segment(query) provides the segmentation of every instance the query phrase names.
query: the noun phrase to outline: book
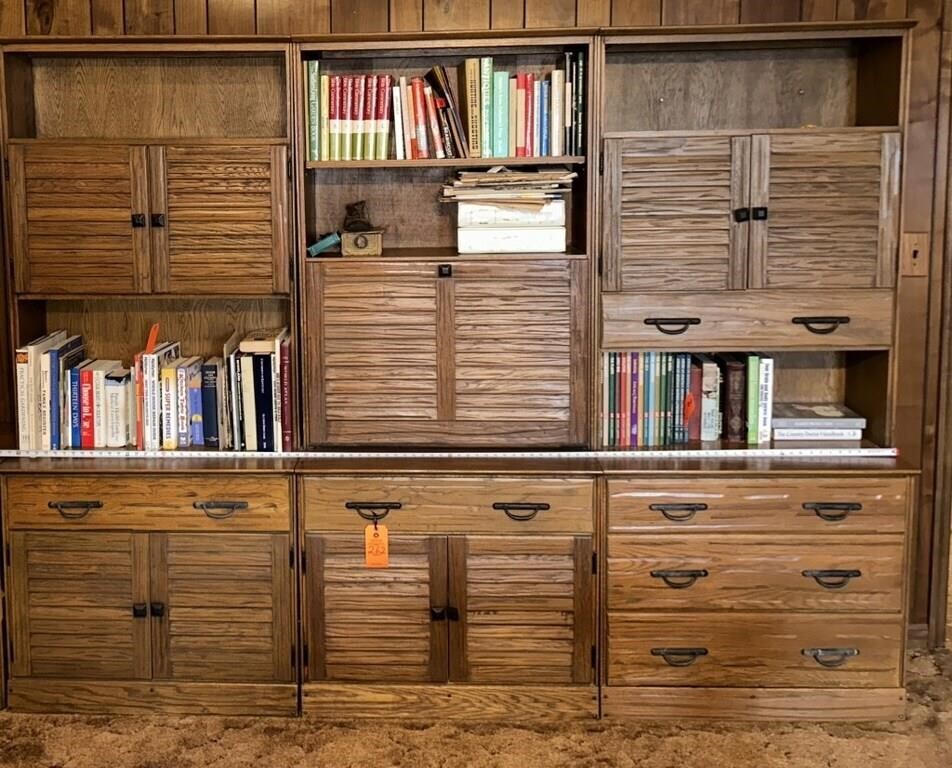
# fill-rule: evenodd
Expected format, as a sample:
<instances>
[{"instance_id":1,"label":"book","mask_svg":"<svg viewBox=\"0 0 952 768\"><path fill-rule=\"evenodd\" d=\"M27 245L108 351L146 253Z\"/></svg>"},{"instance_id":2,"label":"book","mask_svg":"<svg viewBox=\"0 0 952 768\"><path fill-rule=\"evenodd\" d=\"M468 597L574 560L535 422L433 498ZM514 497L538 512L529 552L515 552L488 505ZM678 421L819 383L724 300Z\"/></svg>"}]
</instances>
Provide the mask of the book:
<instances>
[{"instance_id":1,"label":"book","mask_svg":"<svg viewBox=\"0 0 952 768\"><path fill-rule=\"evenodd\" d=\"M574 59L571 52L564 52L564 78L565 82L563 120L563 149L565 154L575 155L572 130L573 124L574 105L573 92L575 87L574 68Z\"/></svg>"},{"instance_id":2,"label":"book","mask_svg":"<svg viewBox=\"0 0 952 768\"><path fill-rule=\"evenodd\" d=\"M105 408L105 447L112 448L125 448L131 441L128 401L130 397L130 389L132 378L130 369L119 367L105 374L104 388Z\"/></svg>"},{"instance_id":3,"label":"book","mask_svg":"<svg viewBox=\"0 0 952 768\"><path fill-rule=\"evenodd\" d=\"M417 143L415 133L414 120L412 110L412 102L406 77L400 76L400 89L401 111L403 123L403 130L405 146L405 155L406 159L413 159L417 158Z\"/></svg>"},{"instance_id":4,"label":"book","mask_svg":"<svg viewBox=\"0 0 952 768\"><path fill-rule=\"evenodd\" d=\"M564 147L564 129L565 79L564 71L556 69L550 74L550 134L549 138L551 154L556 157L565 154Z\"/></svg>"},{"instance_id":5,"label":"book","mask_svg":"<svg viewBox=\"0 0 952 768\"><path fill-rule=\"evenodd\" d=\"M609 427L610 415L610 385L611 387L610 375L611 353L603 354L602 389L602 442L604 446L611 447Z\"/></svg>"},{"instance_id":6,"label":"book","mask_svg":"<svg viewBox=\"0 0 952 768\"><path fill-rule=\"evenodd\" d=\"M364 78L366 85L363 106L363 120L361 128L363 147L360 159L369 160L376 160L376 143L378 131L377 122L377 111L378 87L379 75L371 74Z\"/></svg>"},{"instance_id":7,"label":"book","mask_svg":"<svg viewBox=\"0 0 952 768\"><path fill-rule=\"evenodd\" d=\"M481 156L487 158L493 157L493 87L494 81L492 57L481 57L480 62L480 140Z\"/></svg>"},{"instance_id":8,"label":"book","mask_svg":"<svg viewBox=\"0 0 952 768\"><path fill-rule=\"evenodd\" d=\"M81 380L80 376L82 369L94 361L87 358L68 370L69 388L69 419L70 431L69 448L82 448L81 421Z\"/></svg>"},{"instance_id":9,"label":"book","mask_svg":"<svg viewBox=\"0 0 952 768\"><path fill-rule=\"evenodd\" d=\"M466 129L468 152L467 156L477 158L482 156L481 130L480 77L480 60L476 58L468 58L460 66L459 78L461 84L462 96L460 102L461 116Z\"/></svg>"},{"instance_id":10,"label":"book","mask_svg":"<svg viewBox=\"0 0 952 768\"><path fill-rule=\"evenodd\" d=\"M202 391L202 372L203 362L201 358L197 358L197 364L190 369L188 380L188 406L190 437L189 443L194 446L204 446L204 421Z\"/></svg>"},{"instance_id":11,"label":"book","mask_svg":"<svg viewBox=\"0 0 952 768\"><path fill-rule=\"evenodd\" d=\"M457 237L459 253L559 253L566 251L566 227L475 227L473 228L459 228Z\"/></svg>"},{"instance_id":12,"label":"book","mask_svg":"<svg viewBox=\"0 0 952 768\"><path fill-rule=\"evenodd\" d=\"M174 450L179 447L178 430L179 399L178 394L178 369L186 359L182 357L177 357L162 364L159 370L159 387L161 399L160 407L161 441L161 450Z\"/></svg>"},{"instance_id":13,"label":"book","mask_svg":"<svg viewBox=\"0 0 952 768\"><path fill-rule=\"evenodd\" d=\"M473 202L459 201L457 208L457 227L564 227L566 223L566 208L564 199L546 200L539 208L528 208L510 207Z\"/></svg>"},{"instance_id":14,"label":"book","mask_svg":"<svg viewBox=\"0 0 952 768\"><path fill-rule=\"evenodd\" d=\"M392 105L396 104L392 99L392 88L393 78L389 75L381 75L378 79L378 92L376 102L376 124L375 157L379 160L385 160L389 158L390 118L392 111Z\"/></svg>"},{"instance_id":15,"label":"book","mask_svg":"<svg viewBox=\"0 0 952 768\"><path fill-rule=\"evenodd\" d=\"M81 336L76 336L71 344L68 339L66 351L60 349L55 354L51 348L51 391L52 395L51 402L52 413L51 418L51 450L57 450L70 447L71 441L69 369L81 363L85 358L85 346Z\"/></svg>"},{"instance_id":16,"label":"book","mask_svg":"<svg viewBox=\"0 0 952 768\"><path fill-rule=\"evenodd\" d=\"M746 359L746 437L748 444L756 444L760 442L759 434L760 376L760 357L755 354L747 354Z\"/></svg>"},{"instance_id":17,"label":"book","mask_svg":"<svg viewBox=\"0 0 952 768\"><path fill-rule=\"evenodd\" d=\"M862 437L862 430L845 428L823 429L800 429L774 428L773 433L773 440L778 441L792 440L805 441L860 441Z\"/></svg>"},{"instance_id":18,"label":"book","mask_svg":"<svg viewBox=\"0 0 952 768\"><path fill-rule=\"evenodd\" d=\"M350 125L351 145L351 160L364 160L364 139L366 130L365 123L365 105L367 86L367 77L362 75L353 75L353 95L351 105L351 121Z\"/></svg>"},{"instance_id":19,"label":"book","mask_svg":"<svg viewBox=\"0 0 952 768\"><path fill-rule=\"evenodd\" d=\"M241 340L238 345L239 351L243 353L271 353L275 348L275 342L289 331L286 326L281 328L265 329L260 329L254 330L246 334Z\"/></svg>"},{"instance_id":20,"label":"book","mask_svg":"<svg viewBox=\"0 0 952 768\"><path fill-rule=\"evenodd\" d=\"M22 450L41 450L40 432L41 424L40 390L41 376L41 359L45 351L66 339L67 335L66 330L56 330L31 342L27 346L16 349L18 392L18 425L20 430L19 441ZM23 381L23 393L20 397L20 386L21 376Z\"/></svg>"},{"instance_id":21,"label":"book","mask_svg":"<svg viewBox=\"0 0 952 768\"><path fill-rule=\"evenodd\" d=\"M509 108L508 129L508 146L507 157L515 157L517 152L517 120L518 100L517 77L511 77L509 80L509 100L508 104Z\"/></svg>"},{"instance_id":22,"label":"book","mask_svg":"<svg viewBox=\"0 0 952 768\"><path fill-rule=\"evenodd\" d=\"M428 123L426 110L425 97L422 78L412 78L410 83L411 87L412 106L414 121L413 127L417 147L415 158L426 159L430 158L430 143L428 139Z\"/></svg>"},{"instance_id":23,"label":"book","mask_svg":"<svg viewBox=\"0 0 952 768\"><path fill-rule=\"evenodd\" d=\"M309 161L316 161L321 159L320 149L321 141L321 91L320 87L321 81L319 73L319 60L310 60L305 63L306 73L307 95L307 157Z\"/></svg>"},{"instance_id":24,"label":"book","mask_svg":"<svg viewBox=\"0 0 952 768\"><path fill-rule=\"evenodd\" d=\"M392 91L393 118L394 148L395 158L399 160L407 159L405 152L404 139L404 128L402 100L400 96L400 86L393 86Z\"/></svg>"},{"instance_id":25,"label":"book","mask_svg":"<svg viewBox=\"0 0 952 768\"><path fill-rule=\"evenodd\" d=\"M290 339L287 335L281 341L280 359L281 409L281 423L282 447L283 451L291 451L293 447L293 424L291 408L291 370L290 347Z\"/></svg>"},{"instance_id":26,"label":"book","mask_svg":"<svg viewBox=\"0 0 952 768\"><path fill-rule=\"evenodd\" d=\"M427 119L427 123L429 131L429 142L433 152L433 156L438 159L442 159L446 157L444 149L442 129L439 120L432 88L428 85L423 85L423 98Z\"/></svg>"},{"instance_id":27,"label":"book","mask_svg":"<svg viewBox=\"0 0 952 768\"><path fill-rule=\"evenodd\" d=\"M220 402L224 405L224 413L221 421L226 428L222 449L243 450L243 430L241 426L239 367L237 363L238 347L240 339L239 333L235 330L224 344L222 356L224 363L225 382L220 387L222 394Z\"/></svg>"},{"instance_id":28,"label":"book","mask_svg":"<svg viewBox=\"0 0 952 768\"><path fill-rule=\"evenodd\" d=\"M330 154L330 77L327 75L321 75L319 88L320 96L320 111L319 140L320 144L317 159L323 160L327 160L331 159Z\"/></svg>"},{"instance_id":29,"label":"book","mask_svg":"<svg viewBox=\"0 0 952 768\"><path fill-rule=\"evenodd\" d=\"M646 353L636 353L638 356L638 379L637 402L637 419L636 423L637 433L637 439L634 443L635 447L643 447L645 444L645 393L647 384L646 379L646 368L645 363Z\"/></svg>"},{"instance_id":30,"label":"book","mask_svg":"<svg viewBox=\"0 0 952 768\"><path fill-rule=\"evenodd\" d=\"M763 444L769 443L772 429L774 386L774 359L769 355L762 353L758 353L759 360L758 403L758 442Z\"/></svg>"},{"instance_id":31,"label":"book","mask_svg":"<svg viewBox=\"0 0 952 768\"><path fill-rule=\"evenodd\" d=\"M163 398L161 376L162 369L180 356L181 347L179 342L165 342L156 346L153 352L142 354L144 395L143 400L143 423L145 450L161 450L163 441Z\"/></svg>"},{"instance_id":32,"label":"book","mask_svg":"<svg viewBox=\"0 0 952 768\"><path fill-rule=\"evenodd\" d=\"M221 402L223 375L222 377L223 362L222 358L217 356L208 359L201 366L201 401L203 444L210 448L223 449L224 445L220 437L225 432L221 423L223 413L223 407Z\"/></svg>"},{"instance_id":33,"label":"book","mask_svg":"<svg viewBox=\"0 0 952 768\"><path fill-rule=\"evenodd\" d=\"M572 113L572 134L573 138L572 147L572 155L582 155L586 136L584 130L584 109L585 56L584 52L576 52L575 57L573 75L574 75Z\"/></svg>"},{"instance_id":34,"label":"book","mask_svg":"<svg viewBox=\"0 0 952 768\"><path fill-rule=\"evenodd\" d=\"M632 352L630 356L630 417L628 425L629 433L628 445L633 448L638 447L639 443L639 421L641 410L639 402L639 393L641 380L640 365L640 361L641 355L637 352Z\"/></svg>"},{"instance_id":35,"label":"book","mask_svg":"<svg viewBox=\"0 0 952 768\"><path fill-rule=\"evenodd\" d=\"M255 385L253 354L239 353L238 358L238 363L240 390L241 418L244 441L244 451L259 451L258 436L258 424L256 416Z\"/></svg>"},{"instance_id":36,"label":"book","mask_svg":"<svg viewBox=\"0 0 952 768\"><path fill-rule=\"evenodd\" d=\"M867 420L843 404L822 402L824 403L775 403L773 407L773 427L783 429L866 429Z\"/></svg>"},{"instance_id":37,"label":"book","mask_svg":"<svg viewBox=\"0 0 952 768\"><path fill-rule=\"evenodd\" d=\"M525 135L524 141L525 147L525 156L532 157L536 155L534 142L535 130L535 117L536 83L534 74L530 72L525 74L525 123L524 127Z\"/></svg>"},{"instance_id":38,"label":"book","mask_svg":"<svg viewBox=\"0 0 952 768\"><path fill-rule=\"evenodd\" d=\"M539 136L540 134L539 153L540 156L548 156L551 154L550 143L550 133L549 129L551 108L550 103L551 83L548 81L543 81L540 85Z\"/></svg>"},{"instance_id":39,"label":"book","mask_svg":"<svg viewBox=\"0 0 952 768\"><path fill-rule=\"evenodd\" d=\"M272 354L251 354L253 397L257 445L257 450L264 452L271 452L275 451L274 438L274 405L272 367Z\"/></svg>"},{"instance_id":40,"label":"book","mask_svg":"<svg viewBox=\"0 0 952 768\"><path fill-rule=\"evenodd\" d=\"M42 450L57 450L61 448L62 438L64 392L63 379L65 369L79 362L84 356L85 347L82 336L73 335L55 344L42 353L40 367L41 371L40 390L41 424L40 437Z\"/></svg>"},{"instance_id":41,"label":"book","mask_svg":"<svg viewBox=\"0 0 952 768\"><path fill-rule=\"evenodd\" d=\"M355 96L355 78L351 75L342 75L341 80L341 101L339 138L340 138L340 159L346 161L353 160L353 115Z\"/></svg>"},{"instance_id":42,"label":"book","mask_svg":"<svg viewBox=\"0 0 952 768\"><path fill-rule=\"evenodd\" d=\"M517 73L516 79L516 104L515 137L516 147L515 156L520 157L527 157L526 132L527 108L526 94L527 82L525 73Z\"/></svg>"},{"instance_id":43,"label":"book","mask_svg":"<svg viewBox=\"0 0 952 768\"><path fill-rule=\"evenodd\" d=\"M179 448L188 448L191 443L191 426L193 411L193 401L190 393L191 383L193 378L200 376L200 372L202 359L196 355L184 359L175 367L176 381L177 411L177 443Z\"/></svg>"},{"instance_id":44,"label":"book","mask_svg":"<svg viewBox=\"0 0 952 768\"><path fill-rule=\"evenodd\" d=\"M456 146L452 131L452 121L448 114L448 106L444 99L434 96L434 102L444 150L445 154L447 158L455 158L459 157L459 152Z\"/></svg>"},{"instance_id":45,"label":"book","mask_svg":"<svg viewBox=\"0 0 952 768\"><path fill-rule=\"evenodd\" d=\"M536 157L541 156L541 111L542 105L541 88L542 84L540 79L534 79L532 93L532 150L531 155Z\"/></svg>"},{"instance_id":46,"label":"book","mask_svg":"<svg viewBox=\"0 0 952 768\"><path fill-rule=\"evenodd\" d=\"M509 128L508 124L510 112L509 107L509 73L504 71L494 71L493 75L492 94L492 157L509 157Z\"/></svg>"},{"instance_id":47,"label":"book","mask_svg":"<svg viewBox=\"0 0 952 768\"><path fill-rule=\"evenodd\" d=\"M721 402L724 410L723 415L723 438L729 442L740 442L745 441L747 436L746 423L746 388L745 373L746 365L744 360L732 355L721 355L719 359L722 369L721 379L722 383Z\"/></svg>"}]
</instances>

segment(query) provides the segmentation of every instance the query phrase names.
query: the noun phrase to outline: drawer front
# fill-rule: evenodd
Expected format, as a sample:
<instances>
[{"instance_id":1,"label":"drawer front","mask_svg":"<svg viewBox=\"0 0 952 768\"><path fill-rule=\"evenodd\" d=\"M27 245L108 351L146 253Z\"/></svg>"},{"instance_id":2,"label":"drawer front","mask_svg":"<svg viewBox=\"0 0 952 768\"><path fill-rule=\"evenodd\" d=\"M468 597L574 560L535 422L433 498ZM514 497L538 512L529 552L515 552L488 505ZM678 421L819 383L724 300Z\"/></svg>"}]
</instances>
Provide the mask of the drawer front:
<instances>
[{"instance_id":1,"label":"drawer front","mask_svg":"<svg viewBox=\"0 0 952 768\"><path fill-rule=\"evenodd\" d=\"M907 480L903 478L830 477L826 478L784 478L770 479L710 478L609 480L609 533L691 532L756 532L816 534L903 533L906 525Z\"/></svg>"},{"instance_id":2,"label":"drawer front","mask_svg":"<svg viewBox=\"0 0 952 768\"><path fill-rule=\"evenodd\" d=\"M781 614L696 614L689 616L674 614L609 614L608 642L608 685L808 687L891 687L900 685L902 623L899 618L875 615Z\"/></svg>"},{"instance_id":3,"label":"drawer front","mask_svg":"<svg viewBox=\"0 0 952 768\"><path fill-rule=\"evenodd\" d=\"M804 292L762 290L701 294L680 293L606 294L603 298L603 349L669 349L673 346L695 350L716 350L735 347L740 339L748 349L762 347L771 349L798 348L821 349L882 348L891 344L893 327L893 298L890 290L819 290Z\"/></svg>"},{"instance_id":4,"label":"drawer front","mask_svg":"<svg viewBox=\"0 0 952 768\"><path fill-rule=\"evenodd\" d=\"M593 481L588 479L519 478L385 478L332 477L303 479L306 530L332 532L355 532L361 530L375 516L385 515L383 521L392 532L408 533L519 534L531 532L585 534L593 532Z\"/></svg>"},{"instance_id":5,"label":"drawer front","mask_svg":"<svg viewBox=\"0 0 952 768\"><path fill-rule=\"evenodd\" d=\"M98 476L94 475L57 475L53 476L11 476L6 479L6 511L11 528L47 529L104 529L212 531L289 531L291 526L289 478L248 475L192 476L149 475Z\"/></svg>"},{"instance_id":6,"label":"drawer front","mask_svg":"<svg viewBox=\"0 0 952 768\"><path fill-rule=\"evenodd\" d=\"M902 605L902 537L880 537L860 544L804 538L777 544L767 539L700 538L614 535L608 541L608 610L670 611L689 610L750 610L900 612Z\"/></svg>"}]
</instances>

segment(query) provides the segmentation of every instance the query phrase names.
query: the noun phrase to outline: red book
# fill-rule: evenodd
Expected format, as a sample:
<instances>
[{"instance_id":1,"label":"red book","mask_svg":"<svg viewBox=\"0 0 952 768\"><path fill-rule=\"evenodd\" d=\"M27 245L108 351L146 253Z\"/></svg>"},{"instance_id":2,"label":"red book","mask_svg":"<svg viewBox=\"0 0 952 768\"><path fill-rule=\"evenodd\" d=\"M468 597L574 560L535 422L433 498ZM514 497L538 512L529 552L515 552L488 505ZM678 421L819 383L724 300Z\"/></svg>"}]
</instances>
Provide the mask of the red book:
<instances>
[{"instance_id":1,"label":"red book","mask_svg":"<svg viewBox=\"0 0 952 768\"><path fill-rule=\"evenodd\" d=\"M435 157L440 159L446 157L441 136L441 130L437 113L433 92L431 87L427 85L424 88L424 92L427 115L429 130L429 138L433 147Z\"/></svg>"},{"instance_id":2,"label":"red book","mask_svg":"<svg viewBox=\"0 0 952 768\"><path fill-rule=\"evenodd\" d=\"M419 148L416 135L416 121L414 111L412 85L405 83L405 78L401 77L401 91L405 96L404 105L405 121L405 138L409 145L409 150L408 159L419 159Z\"/></svg>"},{"instance_id":3,"label":"red book","mask_svg":"<svg viewBox=\"0 0 952 768\"><path fill-rule=\"evenodd\" d=\"M690 362L689 387L684 404L684 414L688 432L688 442L701 441L702 382L703 371L700 362L692 358Z\"/></svg>"},{"instance_id":4,"label":"red book","mask_svg":"<svg viewBox=\"0 0 952 768\"><path fill-rule=\"evenodd\" d=\"M534 135L534 122L535 118L534 95L534 90L535 76L531 73L526 73L525 92L526 105L525 110L525 137L524 141L526 150L525 155L531 157L535 156Z\"/></svg>"},{"instance_id":5,"label":"red book","mask_svg":"<svg viewBox=\"0 0 952 768\"><path fill-rule=\"evenodd\" d=\"M334 75L330 77L330 88L328 110L330 142L330 160L339 160L341 156L341 116L343 96L341 76Z\"/></svg>"},{"instance_id":6,"label":"red book","mask_svg":"<svg viewBox=\"0 0 952 768\"><path fill-rule=\"evenodd\" d=\"M430 158L429 145L427 134L427 113L425 103L424 86L422 78L412 78L411 85L414 119L414 132L416 136L420 159L426 159Z\"/></svg>"},{"instance_id":7,"label":"red book","mask_svg":"<svg viewBox=\"0 0 952 768\"><path fill-rule=\"evenodd\" d=\"M88 367L80 370L80 425L81 447L85 449L93 449L95 445L94 422L93 383L93 372Z\"/></svg>"},{"instance_id":8,"label":"red book","mask_svg":"<svg viewBox=\"0 0 952 768\"><path fill-rule=\"evenodd\" d=\"M526 145L525 141L526 135L526 77L525 73L517 73L516 80L516 157L526 157Z\"/></svg>"},{"instance_id":9,"label":"red book","mask_svg":"<svg viewBox=\"0 0 952 768\"><path fill-rule=\"evenodd\" d=\"M364 159L364 141L366 126L364 122L367 76L357 75L354 78L354 99L352 105L352 121L351 128L353 136L353 160Z\"/></svg>"},{"instance_id":10,"label":"red book","mask_svg":"<svg viewBox=\"0 0 952 768\"><path fill-rule=\"evenodd\" d=\"M281 403L282 446L284 451L291 451L293 440L291 405L291 375L289 342L286 338L281 345L280 363Z\"/></svg>"},{"instance_id":11,"label":"red book","mask_svg":"<svg viewBox=\"0 0 952 768\"><path fill-rule=\"evenodd\" d=\"M355 93L354 82L354 77L350 75L343 75L341 81L342 95L341 116L340 120L341 148L340 159L345 160L353 159L352 149L353 145L353 132L354 128L352 118Z\"/></svg>"},{"instance_id":12,"label":"red book","mask_svg":"<svg viewBox=\"0 0 952 768\"><path fill-rule=\"evenodd\" d=\"M376 126L377 136L375 144L376 150L376 159L389 159L389 139L391 128L391 108L392 86L392 75L380 75L378 78L376 108Z\"/></svg>"}]
</instances>

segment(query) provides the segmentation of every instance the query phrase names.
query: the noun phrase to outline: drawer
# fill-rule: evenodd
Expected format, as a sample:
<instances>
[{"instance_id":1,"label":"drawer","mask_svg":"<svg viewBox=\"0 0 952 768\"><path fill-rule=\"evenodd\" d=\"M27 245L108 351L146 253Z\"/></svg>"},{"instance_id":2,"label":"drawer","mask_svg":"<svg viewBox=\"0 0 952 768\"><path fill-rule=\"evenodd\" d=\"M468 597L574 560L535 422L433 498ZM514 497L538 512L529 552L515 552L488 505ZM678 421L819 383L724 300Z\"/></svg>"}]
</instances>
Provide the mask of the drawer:
<instances>
[{"instance_id":1,"label":"drawer","mask_svg":"<svg viewBox=\"0 0 952 768\"><path fill-rule=\"evenodd\" d=\"M6 479L6 514L11 528L49 529L77 528L86 529L174 530L195 531L287 531L291 528L289 479L277 476L236 475L188 476L164 475L63 475L11 476Z\"/></svg>"},{"instance_id":2,"label":"drawer","mask_svg":"<svg viewBox=\"0 0 952 768\"><path fill-rule=\"evenodd\" d=\"M667 349L718 350L736 348L740 341L746 349L764 348L774 350L789 348L827 349L884 348L892 344L893 322L893 299L891 290L818 290L807 292L769 290L712 292L705 294L678 293L632 294L606 293L603 298L603 349Z\"/></svg>"},{"instance_id":3,"label":"drawer","mask_svg":"<svg viewBox=\"0 0 952 768\"><path fill-rule=\"evenodd\" d=\"M609 613L608 648L608 685L677 686L834 687L893 687L901 684L902 621L897 617L874 615L783 614L760 615L754 614L627 614Z\"/></svg>"},{"instance_id":4,"label":"drawer","mask_svg":"<svg viewBox=\"0 0 952 768\"><path fill-rule=\"evenodd\" d=\"M862 533L903 533L906 527L907 479L899 477L871 477L786 478L766 479L721 478L627 479L609 480L609 533L687 532L708 533L754 532L821 534Z\"/></svg>"},{"instance_id":5,"label":"drawer","mask_svg":"<svg viewBox=\"0 0 952 768\"><path fill-rule=\"evenodd\" d=\"M354 532L363 528L374 515L382 515L390 531L403 533L518 534L530 532L584 534L593 532L593 479L518 478L479 477L469 478L406 478L323 477L303 479L305 527L310 531L333 532Z\"/></svg>"},{"instance_id":6,"label":"drawer","mask_svg":"<svg viewBox=\"0 0 952 768\"><path fill-rule=\"evenodd\" d=\"M902 609L903 581L903 539L899 537L879 537L859 543L803 537L779 544L771 540L746 537L676 537L612 535L608 537L608 610L672 611L751 610L898 612Z\"/></svg>"}]
</instances>

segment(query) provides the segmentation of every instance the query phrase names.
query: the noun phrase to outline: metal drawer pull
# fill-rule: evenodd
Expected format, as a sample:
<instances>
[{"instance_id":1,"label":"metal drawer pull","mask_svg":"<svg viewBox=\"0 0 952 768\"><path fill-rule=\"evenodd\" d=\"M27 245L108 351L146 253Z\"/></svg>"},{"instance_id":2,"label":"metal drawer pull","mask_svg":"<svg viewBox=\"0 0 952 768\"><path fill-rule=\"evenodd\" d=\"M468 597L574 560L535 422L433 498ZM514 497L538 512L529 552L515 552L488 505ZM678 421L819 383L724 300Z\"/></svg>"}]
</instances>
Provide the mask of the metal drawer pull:
<instances>
[{"instance_id":1,"label":"metal drawer pull","mask_svg":"<svg viewBox=\"0 0 952 768\"><path fill-rule=\"evenodd\" d=\"M862 574L860 570L806 570L802 571L802 576L812 578L823 588L833 590L841 589L847 586L852 579L861 577Z\"/></svg>"},{"instance_id":2,"label":"metal drawer pull","mask_svg":"<svg viewBox=\"0 0 952 768\"><path fill-rule=\"evenodd\" d=\"M832 522L837 522L845 520L851 512L861 511L863 507L861 503L841 502L808 502L802 504L802 509L815 512L816 516L825 521Z\"/></svg>"},{"instance_id":3,"label":"metal drawer pull","mask_svg":"<svg viewBox=\"0 0 952 768\"><path fill-rule=\"evenodd\" d=\"M707 577L709 574L707 570L702 569L698 570L654 570L650 572L651 578L659 578L663 580L668 587L675 589L684 589L693 586L699 578Z\"/></svg>"},{"instance_id":4,"label":"metal drawer pull","mask_svg":"<svg viewBox=\"0 0 952 768\"><path fill-rule=\"evenodd\" d=\"M520 502L496 502L491 506L495 510L504 511L509 518L515 521L522 522L529 521L535 518L540 511L546 511L550 509L550 504L546 503Z\"/></svg>"},{"instance_id":5,"label":"metal drawer pull","mask_svg":"<svg viewBox=\"0 0 952 768\"><path fill-rule=\"evenodd\" d=\"M679 335L684 333L688 330L690 326L701 324L701 318L692 317L688 318L644 318L644 325L654 326L660 332L667 335Z\"/></svg>"},{"instance_id":6,"label":"metal drawer pull","mask_svg":"<svg viewBox=\"0 0 952 768\"><path fill-rule=\"evenodd\" d=\"M459 621L460 616L457 608L452 606L439 606L435 607L431 607L430 610L431 620L436 621L442 621L446 620L455 621Z\"/></svg>"},{"instance_id":7,"label":"metal drawer pull","mask_svg":"<svg viewBox=\"0 0 952 768\"><path fill-rule=\"evenodd\" d=\"M230 518L238 511L248 509L249 505L247 501L216 501L197 501L193 503L193 507L203 511L208 518L219 520Z\"/></svg>"},{"instance_id":8,"label":"metal drawer pull","mask_svg":"<svg viewBox=\"0 0 952 768\"><path fill-rule=\"evenodd\" d=\"M349 501L345 503L345 509L356 511L361 518L370 522L376 523L386 518L390 511L402 508L402 503L385 501L383 502L371 502Z\"/></svg>"},{"instance_id":9,"label":"metal drawer pull","mask_svg":"<svg viewBox=\"0 0 952 768\"><path fill-rule=\"evenodd\" d=\"M164 617L166 607L164 603L158 602L151 602L150 607L151 615L156 618L160 618Z\"/></svg>"},{"instance_id":10,"label":"metal drawer pull","mask_svg":"<svg viewBox=\"0 0 952 768\"><path fill-rule=\"evenodd\" d=\"M688 667L695 663L697 659L708 655L708 649L704 648L651 648L651 655L656 657L660 656L669 666L676 667Z\"/></svg>"},{"instance_id":11,"label":"metal drawer pull","mask_svg":"<svg viewBox=\"0 0 952 768\"><path fill-rule=\"evenodd\" d=\"M705 503L657 503L649 505L649 510L661 512L667 520L675 522L686 522L692 520L698 511L706 511L709 506Z\"/></svg>"},{"instance_id":12,"label":"metal drawer pull","mask_svg":"<svg viewBox=\"0 0 952 768\"><path fill-rule=\"evenodd\" d=\"M834 668L842 666L851 658L858 656L861 652L856 648L806 648L801 651L802 655L813 658L819 665L829 668Z\"/></svg>"},{"instance_id":13,"label":"metal drawer pull","mask_svg":"<svg viewBox=\"0 0 952 768\"><path fill-rule=\"evenodd\" d=\"M795 324L802 325L810 332L819 335L826 335L835 332L840 325L850 324L850 316L801 316L792 318L791 322Z\"/></svg>"},{"instance_id":14,"label":"metal drawer pull","mask_svg":"<svg viewBox=\"0 0 952 768\"><path fill-rule=\"evenodd\" d=\"M132 614L134 618L143 618L147 617L148 613L148 607L146 603L135 603L132 607Z\"/></svg>"},{"instance_id":15,"label":"metal drawer pull","mask_svg":"<svg viewBox=\"0 0 952 768\"><path fill-rule=\"evenodd\" d=\"M57 510L62 518L68 520L78 520L87 516L91 510L103 508L103 502L98 500L77 500L75 501L52 501L48 502L48 508Z\"/></svg>"}]
</instances>

